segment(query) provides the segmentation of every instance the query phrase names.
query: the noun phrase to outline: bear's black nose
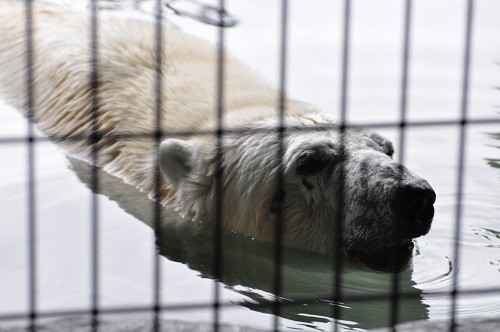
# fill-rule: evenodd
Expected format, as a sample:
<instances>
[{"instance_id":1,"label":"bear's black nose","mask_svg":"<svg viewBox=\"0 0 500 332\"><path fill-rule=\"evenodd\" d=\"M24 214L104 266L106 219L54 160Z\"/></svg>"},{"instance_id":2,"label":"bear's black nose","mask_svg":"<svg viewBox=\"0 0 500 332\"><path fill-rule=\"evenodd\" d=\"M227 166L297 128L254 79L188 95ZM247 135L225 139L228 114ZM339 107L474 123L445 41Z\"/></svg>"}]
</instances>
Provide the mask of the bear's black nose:
<instances>
[{"instance_id":1,"label":"bear's black nose","mask_svg":"<svg viewBox=\"0 0 500 332\"><path fill-rule=\"evenodd\" d=\"M426 234L429 230L434 214L434 207L433 205L436 199L436 195L434 191L427 181L420 179L419 181L409 184L405 184L399 187L396 191L393 203L393 208L394 212L406 221L405 226L409 236L416 237Z\"/></svg>"}]
</instances>

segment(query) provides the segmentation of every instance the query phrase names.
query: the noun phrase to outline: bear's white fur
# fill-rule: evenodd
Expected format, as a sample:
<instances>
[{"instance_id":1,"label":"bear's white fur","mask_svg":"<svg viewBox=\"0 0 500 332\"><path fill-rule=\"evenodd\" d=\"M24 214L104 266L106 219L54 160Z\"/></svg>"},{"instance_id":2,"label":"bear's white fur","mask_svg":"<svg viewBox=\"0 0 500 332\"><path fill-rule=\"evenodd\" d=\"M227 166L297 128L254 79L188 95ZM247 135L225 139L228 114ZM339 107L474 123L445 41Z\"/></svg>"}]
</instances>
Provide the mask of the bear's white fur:
<instances>
[{"instance_id":1,"label":"bear's white fur","mask_svg":"<svg viewBox=\"0 0 500 332\"><path fill-rule=\"evenodd\" d=\"M148 135L157 130L156 93L155 25L150 23L123 18L114 13L100 12L98 30L98 92L97 131L104 136L98 143L98 166L155 198L155 164L158 160L163 173L160 199L165 208L178 210L179 221L197 223L201 227L213 228L215 194L217 107L217 47L175 29L163 28L161 111L161 131L169 136L163 137L158 156L154 137ZM285 132L284 153L283 243L287 246L328 253L333 247L339 169L334 167L342 162L347 175L344 217L347 221L344 230L347 242L352 237L361 238L365 246L380 245L390 241L392 221L386 203L395 190L388 184L379 194L358 188L366 170L365 160L392 169L399 167L391 158L392 148L390 142L374 133L363 130L348 131L345 137L344 157L340 155L338 131L318 130ZM224 66L223 127L234 133L224 135L222 142L223 190L222 215L225 228L266 241L274 241L276 215L273 206L278 166L278 135L274 130L278 125L278 91L269 86L237 60L226 56ZM92 134L91 98L90 17L86 11L50 5L35 5L33 34L34 120L38 127L73 156L92 163L92 149L88 140L76 140L69 137ZM12 4L0 8L0 85L3 97L20 110L27 114L26 81L26 32L23 6ZM333 124L333 119L326 113L302 102L287 99L284 123L288 128L319 127ZM369 218L370 222L359 222L361 216ZM363 204L377 200L375 206ZM375 221L381 224L372 230ZM402 178L414 176L407 172ZM381 179L370 172L374 179ZM201 135L189 135L192 131Z\"/></svg>"}]
</instances>

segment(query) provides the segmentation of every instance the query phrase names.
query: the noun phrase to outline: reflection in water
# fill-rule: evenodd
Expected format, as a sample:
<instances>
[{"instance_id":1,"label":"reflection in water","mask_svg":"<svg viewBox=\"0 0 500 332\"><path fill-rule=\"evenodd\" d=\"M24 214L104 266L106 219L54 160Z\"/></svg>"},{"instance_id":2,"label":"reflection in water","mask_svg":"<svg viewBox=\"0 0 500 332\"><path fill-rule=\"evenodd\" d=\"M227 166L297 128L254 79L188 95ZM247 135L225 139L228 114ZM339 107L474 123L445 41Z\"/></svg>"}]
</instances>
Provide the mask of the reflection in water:
<instances>
[{"instance_id":1,"label":"reflection in water","mask_svg":"<svg viewBox=\"0 0 500 332\"><path fill-rule=\"evenodd\" d=\"M487 163L491 166L496 168L500 168L500 159L494 158L486 158ZM493 133L489 135L494 139L500 140L500 133ZM500 146L498 146L496 147L500 149Z\"/></svg>"},{"instance_id":2,"label":"reflection in water","mask_svg":"<svg viewBox=\"0 0 500 332\"><path fill-rule=\"evenodd\" d=\"M492 243L487 245L488 248L500 248L500 245L496 244L494 243L496 243L495 239L500 240L500 232L495 230L482 227L478 227L473 229L475 235L482 236L482 237Z\"/></svg>"},{"instance_id":3,"label":"reflection in water","mask_svg":"<svg viewBox=\"0 0 500 332\"><path fill-rule=\"evenodd\" d=\"M331 301L335 276L331 256L291 249L284 249L283 254L282 277L282 306L280 315L301 325L314 328L317 324L331 321L334 303ZM272 244L261 243L240 235L224 231L222 237L221 277L219 281L242 296L238 304L263 313L272 313L274 281L274 248ZM342 270L342 297L346 300L341 303L341 321L345 326L367 328L382 327L390 324L392 275L374 272L350 263L345 263ZM161 238L157 238L160 254L171 261L179 262L198 272L205 278L214 279L214 246L210 232L198 230L192 227L192 222L181 219L175 211L162 209L162 219ZM154 203L147 198L145 194L107 173L100 171L99 177L101 193L118 203L121 208L149 226L153 224ZM428 318L427 306L422 303L421 291L413 287L415 283L411 280L411 269L400 273L399 291L412 295L400 300L398 308L400 322L410 321ZM91 179L90 167L87 163L70 158L70 164L80 180L88 186ZM351 297L374 296L380 295L378 299L361 301Z\"/></svg>"}]
</instances>

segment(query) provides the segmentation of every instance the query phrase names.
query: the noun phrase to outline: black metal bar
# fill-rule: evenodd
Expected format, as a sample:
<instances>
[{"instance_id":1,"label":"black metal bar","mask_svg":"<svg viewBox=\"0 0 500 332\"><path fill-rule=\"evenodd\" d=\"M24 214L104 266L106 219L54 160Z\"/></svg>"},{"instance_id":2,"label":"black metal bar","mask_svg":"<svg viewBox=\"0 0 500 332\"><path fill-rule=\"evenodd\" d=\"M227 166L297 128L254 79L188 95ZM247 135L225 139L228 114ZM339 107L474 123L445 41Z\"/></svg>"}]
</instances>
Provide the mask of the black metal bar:
<instances>
[{"instance_id":1,"label":"black metal bar","mask_svg":"<svg viewBox=\"0 0 500 332\"><path fill-rule=\"evenodd\" d=\"M154 310L154 306L139 306L135 307L115 307L101 308L100 314L105 315L132 314L133 313L149 313ZM205 310L213 307L213 302L195 303L165 305L160 307L160 311ZM92 313L88 310L82 309L83 310L37 311L37 318L51 318L69 316L88 315ZM343 297L344 302L351 301L375 301L387 299L391 293L384 293L382 294L363 294L347 295ZM473 296L489 296L497 293L500 294L500 288L485 288L474 290L463 290L459 292L462 297ZM304 304L318 304L319 299L329 297L326 293L322 296L307 297L295 298L289 302L284 301L280 306L295 306L299 303ZM30 318L30 314L21 313L0 314L0 321L24 320ZM433 292L425 293L426 298L440 298L449 297L450 291ZM245 303L245 307L251 308L274 307L274 301L270 301L266 304L256 303ZM421 294L414 292L400 292L400 299L420 298ZM242 306L237 302L221 302L220 307L230 308L233 307L237 308ZM324 303L330 303L325 300Z\"/></svg>"},{"instance_id":2,"label":"black metal bar","mask_svg":"<svg viewBox=\"0 0 500 332\"><path fill-rule=\"evenodd\" d=\"M29 271L28 280L28 289L29 321L29 331L36 331L37 308L36 263L36 208L35 185L35 153L34 126L35 111L34 108L34 83L33 60L33 5L31 0L25 0L25 19L26 49L26 89L27 111L27 123L28 135L27 139L28 183L27 217L28 221L28 267Z\"/></svg>"},{"instance_id":3,"label":"black metal bar","mask_svg":"<svg viewBox=\"0 0 500 332\"><path fill-rule=\"evenodd\" d=\"M91 145L92 170L91 187L91 277L91 313L92 311L91 321L92 331L98 331L99 303L99 207L98 196L99 188L98 163L98 144L101 139L98 128L99 110L98 92L99 87L98 58L98 25L97 0L90 0L90 50L91 54L90 63L91 68L90 79L90 102L91 124L91 132L89 138L89 142Z\"/></svg>"},{"instance_id":4,"label":"black metal bar","mask_svg":"<svg viewBox=\"0 0 500 332\"><path fill-rule=\"evenodd\" d=\"M217 62L216 75L217 99L216 110L217 124L215 136L216 140L216 169L214 181L215 191L215 199L214 206L215 210L214 231L214 254L213 258L214 276L215 281L214 284L213 321L213 328L214 332L219 331L220 311L220 280L222 269L222 238L223 216L222 212L223 206L223 123L224 101L224 64L225 56L224 51L225 43L224 28L222 24L225 11L225 0L219 0L219 20L221 23L217 30Z\"/></svg>"},{"instance_id":5,"label":"black metal bar","mask_svg":"<svg viewBox=\"0 0 500 332\"><path fill-rule=\"evenodd\" d=\"M281 311L280 300L282 289L282 236L284 231L282 206L285 195L284 188L284 173L283 160L286 147L285 148L284 136L286 128L285 122L286 102L286 79L288 30L288 0L282 0L281 5L280 30L280 51L279 58L280 62L279 73L278 120L278 125L276 129L277 137L277 161L276 184L276 191L273 204L276 212L275 227L275 246L274 259L275 263L274 280L274 300L273 305L274 323L273 330L279 331L279 320Z\"/></svg>"},{"instance_id":6,"label":"black metal bar","mask_svg":"<svg viewBox=\"0 0 500 332\"><path fill-rule=\"evenodd\" d=\"M400 115L399 138L399 156L398 161L400 164L404 164L405 156L405 151L406 133L405 129L407 120L407 102L408 80L409 57L410 45L411 14L412 4L412 0L406 0L404 10L404 22L402 64L401 89L400 102ZM391 302L390 325L393 331L396 332L396 326L398 322L399 293L400 277L399 273L393 273Z\"/></svg>"},{"instance_id":7,"label":"black metal bar","mask_svg":"<svg viewBox=\"0 0 500 332\"><path fill-rule=\"evenodd\" d=\"M340 328L338 323L341 313L341 308L340 304L342 300L341 291L342 281L343 241L344 207L345 199L345 164L341 163L339 169L340 178L337 201L338 208L335 214L335 227L333 255L334 274L333 287L334 292L332 299L334 303L333 310L333 328L335 332ZM341 81L340 104L340 118L339 135L340 139L339 154L343 160L346 154L345 147L345 135L347 118L349 59L350 24L351 14L351 4L350 0L344 0L343 23L343 42L341 59Z\"/></svg>"},{"instance_id":8,"label":"black metal bar","mask_svg":"<svg viewBox=\"0 0 500 332\"><path fill-rule=\"evenodd\" d=\"M459 141L457 179L457 194L455 216L455 229L453 249L454 263L455 264L452 276L452 284L450 317L450 331L455 331L456 327L456 305L458 294L458 277L460 262L460 247L462 219L462 209L463 187L465 173L466 135L466 122L468 110L469 85L470 65L472 42L472 32L474 0L468 0L467 5L463 67L462 80L461 104L460 116L461 120L460 124Z\"/></svg>"},{"instance_id":9,"label":"black metal bar","mask_svg":"<svg viewBox=\"0 0 500 332\"><path fill-rule=\"evenodd\" d=\"M162 244L161 215L161 188L162 180L158 162L153 165L154 195L154 217L155 249L153 267L153 312L154 316L153 321L153 329L156 332L161 330L161 281L160 248ZM163 12L163 2L160 0L156 0L155 17L155 51L154 55L155 61L155 128L154 139L155 147L154 152L158 151L162 137L162 117L163 97L162 93L163 85L163 24L162 20ZM153 155L153 160L157 159Z\"/></svg>"},{"instance_id":10,"label":"black metal bar","mask_svg":"<svg viewBox=\"0 0 500 332\"><path fill-rule=\"evenodd\" d=\"M213 131L205 131L201 130L196 132L190 131L163 131L159 133L142 132L134 133L112 134L101 134L102 140L107 140L148 139L154 139L155 135L159 135L164 138L175 137L192 137L213 135L217 133ZM445 127L466 125L467 126L493 125L500 124L500 118L481 118L482 119L450 120L424 121L417 121L407 122L404 124L405 128ZM400 122L364 122L354 124L344 123L344 129L356 128L361 129L380 129L393 128L403 126ZM314 126L297 126L284 128L287 133L301 132L313 132L320 131L339 130L342 125L333 123ZM34 136L32 139L37 142L45 142L80 141L89 139L89 135L51 135L40 137ZM221 135L246 135L262 133L267 134L277 133L275 128L257 128L253 129L222 129ZM26 137L21 136L19 137L10 137L0 138L0 144L17 144L26 142Z\"/></svg>"}]
</instances>

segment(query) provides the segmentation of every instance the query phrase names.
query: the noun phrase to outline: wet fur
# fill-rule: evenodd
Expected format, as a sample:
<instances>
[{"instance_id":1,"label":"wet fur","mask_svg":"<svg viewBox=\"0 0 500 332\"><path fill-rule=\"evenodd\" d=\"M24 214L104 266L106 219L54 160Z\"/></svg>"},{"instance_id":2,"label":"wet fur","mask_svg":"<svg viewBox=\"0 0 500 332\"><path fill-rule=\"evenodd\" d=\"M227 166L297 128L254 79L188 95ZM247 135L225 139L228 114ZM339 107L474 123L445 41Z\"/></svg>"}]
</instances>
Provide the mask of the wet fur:
<instances>
[{"instance_id":1,"label":"wet fur","mask_svg":"<svg viewBox=\"0 0 500 332\"><path fill-rule=\"evenodd\" d=\"M392 241L397 221L388 207L394 193L394 185L403 181L411 182L420 179L391 159L393 148L388 140L368 130L351 129L344 135L345 149L340 150L340 135L335 130L286 133L284 142L286 149L284 157L285 195L283 203L284 232L282 236L284 245L319 252L331 252L335 236L339 182L343 173L346 177L344 238L347 246L364 249L386 245ZM139 189L153 199L155 166L157 162L157 148L154 138L118 138L123 135L152 133L156 128L156 82L154 25L121 17L115 13L100 12L99 17L99 78L97 131L102 134L114 136L98 140L98 166ZM90 20L87 12L67 7L35 5L34 10L34 123L73 157L92 162L90 141L57 138L74 135L89 135L92 131L91 97ZM262 132L223 136L223 223L226 228L265 241L274 242L276 214L272 207L276 184L278 139L275 133ZM217 50L215 46L177 30L165 28L163 33L161 127L164 132L210 132L216 128L217 101L216 72ZM160 152L161 167L166 175L161 177L160 201L167 210L179 212L175 222L196 223L200 229L211 229L214 215L215 135L165 137ZM228 56L225 63L224 110L223 125L229 129L271 129L277 127L277 92L238 61ZM26 82L26 49L24 12L22 6L11 4L0 8L0 87L5 99L27 115ZM286 100L286 126L317 126L334 123L334 119L325 112L302 102ZM309 174L301 159L306 151L320 152L325 164L319 171Z\"/></svg>"}]
</instances>

